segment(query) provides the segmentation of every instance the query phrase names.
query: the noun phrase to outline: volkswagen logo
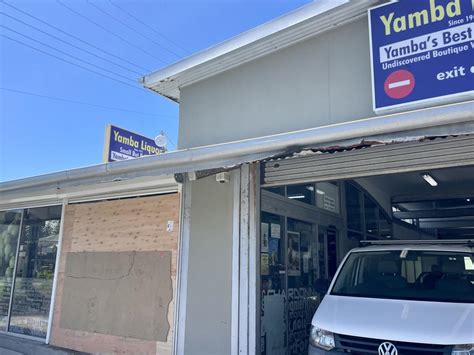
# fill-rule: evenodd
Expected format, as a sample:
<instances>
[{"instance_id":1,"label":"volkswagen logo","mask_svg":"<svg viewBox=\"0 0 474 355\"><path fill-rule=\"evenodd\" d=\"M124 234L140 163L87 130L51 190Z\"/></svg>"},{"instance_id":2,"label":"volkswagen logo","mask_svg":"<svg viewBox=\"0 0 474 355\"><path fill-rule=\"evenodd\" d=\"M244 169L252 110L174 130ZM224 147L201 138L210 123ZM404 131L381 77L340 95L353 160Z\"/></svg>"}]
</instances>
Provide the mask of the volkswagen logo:
<instances>
[{"instance_id":1,"label":"volkswagen logo","mask_svg":"<svg viewBox=\"0 0 474 355\"><path fill-rule=\"evenodd\" d=\"M398 355L398 351L394 344L393 344L389 342L383 342L378 348L378 354L381 355Z\"/></svg>"}]
</instances>

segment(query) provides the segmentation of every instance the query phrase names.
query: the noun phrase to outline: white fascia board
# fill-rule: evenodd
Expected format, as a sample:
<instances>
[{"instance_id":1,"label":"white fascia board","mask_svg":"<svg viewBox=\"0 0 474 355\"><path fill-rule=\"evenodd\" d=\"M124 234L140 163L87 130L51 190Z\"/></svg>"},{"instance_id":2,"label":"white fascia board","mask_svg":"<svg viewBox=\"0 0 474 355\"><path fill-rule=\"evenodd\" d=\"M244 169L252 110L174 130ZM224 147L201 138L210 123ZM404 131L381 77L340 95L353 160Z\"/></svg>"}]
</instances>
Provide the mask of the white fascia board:
<instances>
[{"instance_id":1,"label":"white fascia board","mask_svg":"<svg viewBox=\"0 0 474 355\"><path fill-rule=\"evenodd\" d=\"M39 186L16 190L0 192L0 210L6 210L14 208L18 208L33 207L38 205L59 203L64 199L68 199L69 202L75 202L110 198L127 197L131 196L178 192L178 185L172 176L167 175L165 176L147 176L124 181L97 181L93 183L88 182L83 184L79 183L73 186L64 186L59 182Z\"/></svg>"},{"instance_id":2,"label":"white fascia board","mask_svg":"<svg viewBox=\"0 0 474 355\"><path fill-rule=\"evenodd\" d=\"M145 87L175 101L179 102L179 88L186 86L237 66L281 49L305 39L355 19L373 5L380 2L380 0L318 0L264 24L256 27L233 38L208 49L204 50L181 61L145 76L140 80Z\"/></svg>"},{"instance_id":3,"label":"white fascia board","mask_svg":"<svg viewBox=\"0 0 474 355\"><path fill-rule=\"evenodd\" d=\"M302 7L282 16L240 34L234 37L190 56L176 63L145 76L145 86L152 85L153 82L157 82L171 76L184 71L233 51L299 23L348 2L350 0L320 0Z\"/></svg>"}]
</instances>

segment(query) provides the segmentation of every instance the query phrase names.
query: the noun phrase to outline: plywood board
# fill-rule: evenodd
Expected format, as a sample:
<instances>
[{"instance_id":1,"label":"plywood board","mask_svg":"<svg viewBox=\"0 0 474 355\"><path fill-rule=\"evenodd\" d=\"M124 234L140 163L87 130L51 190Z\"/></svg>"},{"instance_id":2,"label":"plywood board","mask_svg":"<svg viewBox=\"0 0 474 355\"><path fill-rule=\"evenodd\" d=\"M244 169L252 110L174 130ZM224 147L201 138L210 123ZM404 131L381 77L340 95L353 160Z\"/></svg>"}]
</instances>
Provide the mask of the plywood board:
<instances>
[{"instance_id":1,"label":"plywood board","mask_svg":"<svg viewBox=\"0 0 474 355\"><path fill-rule=\"evenodd\" d=\"M169 329L168 316L168 306L172 299L171 258L171 251L140 252L88 252L68 253L66 263L65 277L61 310L60 326L65 328L140 339L166 342Z\"/></svg>"},{"instance_id":2,"label":"plywood board","mask_svg":"<svg viewBox=\"0 0 474 355\"><path fill-rule=\"evenodd\" d=\"M62 249L58 267L58 281L51 336L51 344L76 350L94 353L103 353L128 354L132 353L149 354L167 354L171 348L175 292L177 245L179 226L179 194L173 194L80 204L66 205ZM61 326L62 301L65 290L65 279L66 263L69 253L94 252L134 252L152 251L170 251L171 259L170 269L173 291L173 296L168 308L167 314L169 330L165 341L144 340L131 337L121 336L68 328ZM167 231L168 221L173 221L174 227L172 231Z\"/></svg>"}]
</instances>

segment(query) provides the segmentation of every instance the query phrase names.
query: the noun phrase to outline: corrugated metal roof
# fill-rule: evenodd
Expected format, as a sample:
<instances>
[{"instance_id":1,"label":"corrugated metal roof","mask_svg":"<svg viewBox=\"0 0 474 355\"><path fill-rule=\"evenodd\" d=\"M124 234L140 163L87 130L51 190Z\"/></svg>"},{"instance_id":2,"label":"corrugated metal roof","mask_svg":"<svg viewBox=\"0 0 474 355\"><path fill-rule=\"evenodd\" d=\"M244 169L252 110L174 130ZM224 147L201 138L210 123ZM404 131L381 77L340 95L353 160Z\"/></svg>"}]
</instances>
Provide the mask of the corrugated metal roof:
<instances>
[{"instance_id":1,"label":"corrugated metal roof","mask_svg":"<svg viewBox=\"0 0 474 355\"><path fill-rule=\"evenodd\" d=\"M449 167L474 165L474 134L463 134L454 136L441 136L427 137L405 136L393 137L386 141L380 140L360 141L359 145L354 144L333 146L307 150L276 159L272 159L266 163L262 176L263 180L263 186L276 186L323 181L329 181L367 176L382 175L398 171L408 172L422 170L427 171Z\"/></svg>"},{"instance_id":2,"label":"corrugated metal roof","mask_svg":"<svg viewBox=\"0 0 474 355\"><path fill-rule=\"evenodd\" d=\"M179 102L180 96L180 88L233 68L242 64L284 48L335 27L354 20L366 14L366 10L381 0L319 0L241 34L229 40L198 53L190 57L165 68L152 73L142 78L142 82L145 87L158 93L174 101Z\"/></svg>"}]
</instances>

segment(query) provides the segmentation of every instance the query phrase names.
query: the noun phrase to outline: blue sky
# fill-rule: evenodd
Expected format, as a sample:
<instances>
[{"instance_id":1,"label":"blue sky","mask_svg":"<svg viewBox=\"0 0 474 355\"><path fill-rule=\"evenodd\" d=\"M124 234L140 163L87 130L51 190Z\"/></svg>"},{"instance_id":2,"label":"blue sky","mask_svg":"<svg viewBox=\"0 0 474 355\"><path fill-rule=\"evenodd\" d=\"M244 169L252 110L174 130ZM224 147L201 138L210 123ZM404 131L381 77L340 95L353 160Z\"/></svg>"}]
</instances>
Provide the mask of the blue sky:
<instances>
[{"instance_id":1,"label":"blue sky","mask_svg":"<svg viewBox=\"0 0 474 355\"><path fill-rule=\"evenodd\" d=\"M152 137L164 129L173 143L177 142L178 105L145 90L135 83L140 75L158 69L306 4L308 0L84 0L0 0L0 181L4 181L71 168L101 163L104 140L105 126L110 123ZM87 71L78 65L127 83L123 84L109 78ZM84 52L44 33L45 32L90 52ZM43 52L55 55L75 64L66 63ZM26 14L32 15L58 29L52 28ZM69 101L76 101L98 106L85 105ZM58 98L63 100L48 99L42 96ZM40 52L24 45L38 48ZM5 2L24 12L18 11Z\"/></svg>"}]
</instances>

